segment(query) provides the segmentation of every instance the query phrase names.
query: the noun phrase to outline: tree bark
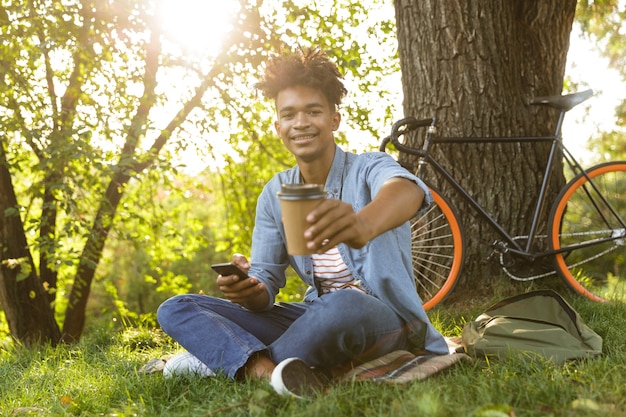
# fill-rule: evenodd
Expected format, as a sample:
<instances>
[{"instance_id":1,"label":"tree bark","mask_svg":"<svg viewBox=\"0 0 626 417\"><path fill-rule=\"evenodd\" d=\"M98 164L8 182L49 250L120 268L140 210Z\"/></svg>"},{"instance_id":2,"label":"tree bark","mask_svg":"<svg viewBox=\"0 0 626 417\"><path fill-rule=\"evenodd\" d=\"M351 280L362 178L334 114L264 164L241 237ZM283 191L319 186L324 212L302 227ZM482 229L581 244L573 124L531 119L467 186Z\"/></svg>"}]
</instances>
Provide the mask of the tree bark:
<instances>
[{"instance_id":1,"label":"tree bark","mask_svg":"<svg viewBox=\"0 0 626 417\"><path fill-rule=\"evenodd\" d=\"M60 338L60 330L56 321L45 291L36 272L31 255L27 247L27 243L8 166L3 145L0 143L0 304L5 314L12 336L18 341L26 346L32 346L41 343L57 344Z\"/></svg>"},{"instance_id":2,"label":"tree bark","mask_svg":"<svg viewBox=\"0 0 626 417\"><path fill-rule=\"evenodd\" d=\"M471 137L552 134L558 114L550 108L528 105L533 96L556 95L562 92L567 52L576 4L575 0L560 1L550 0L504 2L496 0L472 2L453 0L395 0L400 62L402 70L405 114L420 118L437 117L438 135ZM525 235L529 228L550 145L524 144L464 144L435 147L436 154L455 177L513 236ZM478 221L471 209L429 170L425 177L450 197L458 210L464 226L467 250L463 277L455 292L455 296L471 288L474 293L481 288L489 292L489 272L500 270L488 268L486 260L490 244L498 237L485 222ZM552 178L549 194L553 199L563 183L562 174ZM408 137L409 143L420 146L419 137Z\"/></svg>"}]
</instances>

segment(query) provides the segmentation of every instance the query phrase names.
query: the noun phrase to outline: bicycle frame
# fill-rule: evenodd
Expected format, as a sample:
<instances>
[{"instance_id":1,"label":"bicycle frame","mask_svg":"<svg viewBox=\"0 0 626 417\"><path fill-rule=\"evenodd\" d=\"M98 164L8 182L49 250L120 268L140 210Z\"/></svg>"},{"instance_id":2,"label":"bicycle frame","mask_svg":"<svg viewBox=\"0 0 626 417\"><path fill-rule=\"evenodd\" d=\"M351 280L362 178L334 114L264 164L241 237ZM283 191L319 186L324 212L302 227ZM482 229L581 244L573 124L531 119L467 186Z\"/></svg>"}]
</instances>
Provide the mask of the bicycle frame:
<instances>
[{"instance_id":1,"label":"bicycle frame","mask_svg":"<svg viewBox=\"0 0 626 417\"><path fill-rule=\"evenodd\" d=\"M403 119L395 123L390 140L399 151L418 156L419 164L416 172L418 176L422 176L425 165L429 165L450 184L476 212L485 221L502 237L503 241L495 241L495 250L501 252L509 252L532 261L540 257L552 256L557 254L566 252L574 248L581 248L613 239L609 238L543 252L535 252L531 250L536 239L539 222L545 204L548 187L554 168L556 157L563 157L565 162L572 170L575 175L585 171L581 165L577 162L569 150L564 146L561 131L562 124L566 110L561 110L554 135L546 136L490 137L436 137L435 118L419 120L411 118ZM475 200L444 166L440 164L430 152L430 146L434 144L443 145L447 144L506 143L547 143L551 142L550 150L528 235L525 247L520 246L513 236L504 229L482 205ZM400 143L398 137L410 131L428 125L428 131L422 149L411 148ZM384 150L386 144L384 140L380 150Z\"/></svg>"},{"instance_id":2,"label":"bicycle frame","mask_svg":"<svg viewBox=\"0 0 626 417\"><path fill-rule=\"evenodd\" d=\"M478 203L468 191L456 181L452 174L433 157L430 153L426 152L421 158L418 170L418 175L422 174L425 164L429 165L450 184L476 212L480 218L484 219L502 238L510 246L504 247L500 244L499 249L513 252L520 256L533 260L538 254L532 253L530 249L534 242L540 214L543 209L547 187L556 148L557 141L553 137L541 138L520 137L520 138L484 138L456 138L443 140L442 138L435 138L431 139L432 143L502 143L511 142L515 143L526 142L540 142L553 141L548 160L548 167L544 176L535 208L525 248L523 248L514 240L513 236L504 229L482 205Z\"/></svg>"}]
</instances>

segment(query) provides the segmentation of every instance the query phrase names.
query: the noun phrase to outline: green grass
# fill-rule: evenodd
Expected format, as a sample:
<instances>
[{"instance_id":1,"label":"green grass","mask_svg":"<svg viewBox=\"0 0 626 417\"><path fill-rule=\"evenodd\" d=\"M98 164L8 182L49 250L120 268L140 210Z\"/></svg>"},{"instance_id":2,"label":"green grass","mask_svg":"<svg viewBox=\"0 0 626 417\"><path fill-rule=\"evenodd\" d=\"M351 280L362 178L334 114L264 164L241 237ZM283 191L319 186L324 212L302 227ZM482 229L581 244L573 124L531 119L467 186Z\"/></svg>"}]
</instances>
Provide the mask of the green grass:
<instances>
[{"instance_id":1,"label":"green grass","mask_svg":"<svg viewBox=\"0 0 626 417\"><path fill-rule=\"evenodd\" d=\"M233 382L223 377L205 379L182 377L165 380L161 374L141 375L137 371L148 359L170 354L179 347L157 330L129 329L119 333L101 330L87 334L79 344L54 348L26 349L7 345L0 348L0 416L294 416L407 416L518 416L626 416L626 305L605 305L595 304L574 296L567 296L587 324L604 338L604 354L600 358L558 366L547 363L528 363L518 359L461 363L451 369L426 380L401 386L393 386L370 383L354 383L334 387L326 394L304 402L277 397L266 382ZM431 316L437 327L448 336L459 335L463 324L485 308L486 304L459 311L458 305L433 312Z\"/></svg>"}]
</instances>

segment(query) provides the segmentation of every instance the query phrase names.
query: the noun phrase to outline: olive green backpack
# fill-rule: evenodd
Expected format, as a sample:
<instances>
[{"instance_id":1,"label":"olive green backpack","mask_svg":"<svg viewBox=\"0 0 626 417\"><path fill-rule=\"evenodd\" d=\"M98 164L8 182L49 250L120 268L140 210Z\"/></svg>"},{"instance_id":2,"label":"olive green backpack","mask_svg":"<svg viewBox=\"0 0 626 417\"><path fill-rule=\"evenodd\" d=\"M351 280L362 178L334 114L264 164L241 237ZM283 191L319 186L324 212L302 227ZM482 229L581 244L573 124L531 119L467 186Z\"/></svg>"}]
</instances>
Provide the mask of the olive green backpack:
<instances>
[{"instance_id":1,"label":"olive green backpack","mask_svg":"<svg viewBox=\"0 0 626 417\"><path fill-rule=\"evenodd\" d=\"M490 307L474 321L466 324L462 331L462 344L466 353L473 357L507 357L513 354L520 354L527 359L544 358L558 364L574 359L599 355L602 351L602 338L586 325L576 311L556 292L549 290L539 290L504 299Z\"/></svg>"}]
</instances>

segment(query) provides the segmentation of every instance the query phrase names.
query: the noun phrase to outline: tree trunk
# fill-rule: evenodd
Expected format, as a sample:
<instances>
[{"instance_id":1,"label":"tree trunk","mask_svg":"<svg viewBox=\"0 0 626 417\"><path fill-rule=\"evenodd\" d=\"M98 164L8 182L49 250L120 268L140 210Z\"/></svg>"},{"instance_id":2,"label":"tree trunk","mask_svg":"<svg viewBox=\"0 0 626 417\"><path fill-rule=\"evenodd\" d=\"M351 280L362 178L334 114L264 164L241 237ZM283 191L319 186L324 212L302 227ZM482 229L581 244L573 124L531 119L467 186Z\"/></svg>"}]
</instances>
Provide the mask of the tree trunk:
<instances>
[{"instance_id":1,"label":"tree trunk","mask_svg":"<svg viewBox=\"0 0 626 417\"><path fill-rule=\"evenodd\" d=\"M60 339L60 330L55 320L53 310L50 306L46 293L37 275L31 255L28 249L21 218L4 151L3 145L0 143L0 303L5 314L12 336L18 341L26 346L31 346L41 343L49 343L55 346Z\"/></svg>"},{"instance_id":2,"label":"tree trunk","mask_svg":"<svg viewBox=\"0 0 626 417\"><path fill-rule=\"evenodd\" d=\"M139 173L151 166L170 136L187 118L192 110L199 106L204 95L209 88L214 85L214 78L220 71L220 67L214 66L202 82L196 89L194 94L182 107L153 143L149 153L150 157L144 157L142 162L137 162L134 155L139 141L136 132L145 129L146 122L156 85L156 74L159 62L158 58L161 51L158 32L153 32L146 62L145 80L147 84L143 100L145 104L139 107L133 121L135 129L131 128L123 149L118 166L118 171L112 178L96 215L93 228L88 238L80 258L80 262L70 294L63 327L62 342L71 343L79 340L82 334L86 319L86 308L96 270L102 256L105 243L112 227L116 212L131 176L125 172Z\"/></svg>"},{"instance_id":3,"label":"tree trunk","mask_svg":"<svg viewBox=\"0 0 626 417\"><path fill-rule=\"evenodd\" d=\"M42 211L40 231L39 233L42 247L40 251L39 272L40 281L46 286L48 302L52 304L56 299L56 295L58 275L56 270L50 266L50 260L53 256L55 249L54 247L57 233L56 228L56 224L58 212L57 203L52 190L54 186L60 181L57 173L48 173L44 181L44 190L42 204Z\"/></svg>"},{"instance_id":4,"label":"tree trunk","mask_svg":"<svg viewBox=\"0 0 626 417\"><path fill-rule=\"evenodd\" d=\"M473 2L445 0L395 0L400 61L402 70L405 114L420 118L437 117L438 135L471 137L552 134L558 115L552 108L528 105L533 96L556 95L562 92L567 53L576 4L575 0L504 1L490 0ZM529 229L550 145L524 144L459 144L435 147L436 154L455 177L513 236L524 236ZM480 290L490 291L489 274L500 269L489 268L486 259L491 243L498 237L485 222L479 221L467 204L429 171L424 178L437 186L453 201L464 225L467 250L463 277L453 294L458 296L470 289L474 295ZM562 175L554 175L551 183L547 210L563 182ZM418 137L408 137L409 143L417 145Z\"/></svg>"}]
</instances>

